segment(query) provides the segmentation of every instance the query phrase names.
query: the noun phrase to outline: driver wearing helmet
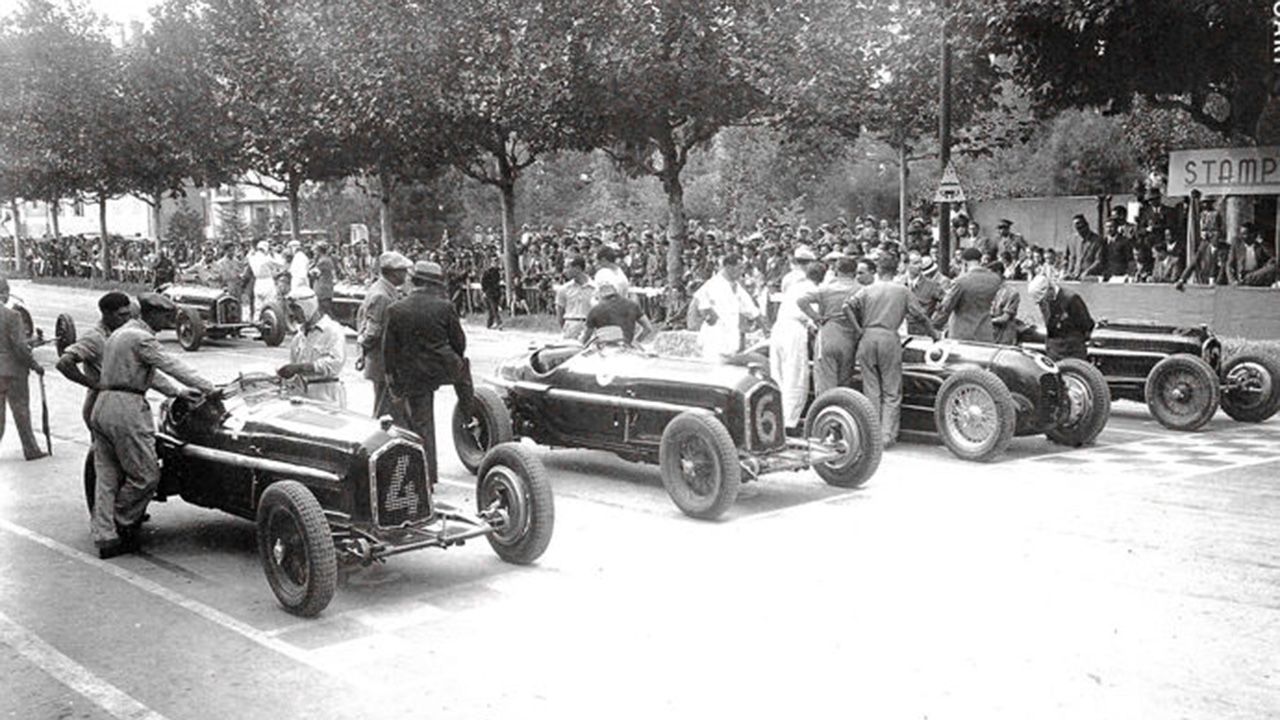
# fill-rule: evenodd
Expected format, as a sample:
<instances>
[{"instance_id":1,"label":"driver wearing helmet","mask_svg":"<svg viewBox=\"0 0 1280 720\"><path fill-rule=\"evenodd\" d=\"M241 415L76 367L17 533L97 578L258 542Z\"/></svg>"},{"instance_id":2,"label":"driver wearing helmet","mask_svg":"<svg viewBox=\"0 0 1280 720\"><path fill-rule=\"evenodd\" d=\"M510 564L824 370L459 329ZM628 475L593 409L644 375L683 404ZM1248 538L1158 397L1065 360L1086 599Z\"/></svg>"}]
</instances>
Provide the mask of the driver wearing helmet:
<instances>
[{"instance_id":1,"label":"driver wearing helmet","mask_svg":"<svg viewBox=\"0 0 1280 720\"><path fill-rule=\"evenodd\" d=\"M285 298L291 321L299 328L290 345L290 362L278 368L277 373L280 377L287 379L299 376L309 382L305 393L306 397L346 407L345 390L339 378L346 361L345 333L339 324L322 311L316 293L308 287L299 287L290 291Z\"/></svg>"}]
</instances>

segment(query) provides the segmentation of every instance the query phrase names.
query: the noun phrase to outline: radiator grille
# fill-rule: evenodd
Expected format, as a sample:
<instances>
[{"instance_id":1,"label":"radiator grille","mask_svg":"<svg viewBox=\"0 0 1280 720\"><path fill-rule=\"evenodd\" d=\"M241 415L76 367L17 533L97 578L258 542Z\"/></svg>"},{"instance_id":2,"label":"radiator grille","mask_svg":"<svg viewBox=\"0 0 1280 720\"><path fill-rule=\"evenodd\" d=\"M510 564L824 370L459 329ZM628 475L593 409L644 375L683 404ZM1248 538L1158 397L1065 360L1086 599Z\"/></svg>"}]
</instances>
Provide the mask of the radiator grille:
<instances>
[{"instance_id":1,"label":"radiator grille","mask_svg":"<svg viewBox=\"0 0 1280 720\"><path fill-rule=\"evenodd\" d=\"M389 527L424 518L430 513L430 501L425 469L425 459L421 447L404 441L394 441L375 453L370 459L371 473L370 483L376 524L383 527Z\"/></svg>"},{"instance_id":2,"label":"radiator grille","mask_svg":"<svg viewBox=\"0 0 1280 720\"><path fill-rule=\"evenodd\" d=\"M236 299L229 297L225 297L218 301L216 318L219 324L228 324L241 322L241 309L240 304Z\"/></svg>"},{"instance_id":3,"label":"radiator grille","mask_svg":"<svg viewBox=\"0 0 1280 720\"><path fill-rule=\"evenodd\" d=\"M768 385L762 385L749 397L750 427L752 445L754 450L768 450L780 447L785 443L780 391Z\"/></svg>"}]
</instances>

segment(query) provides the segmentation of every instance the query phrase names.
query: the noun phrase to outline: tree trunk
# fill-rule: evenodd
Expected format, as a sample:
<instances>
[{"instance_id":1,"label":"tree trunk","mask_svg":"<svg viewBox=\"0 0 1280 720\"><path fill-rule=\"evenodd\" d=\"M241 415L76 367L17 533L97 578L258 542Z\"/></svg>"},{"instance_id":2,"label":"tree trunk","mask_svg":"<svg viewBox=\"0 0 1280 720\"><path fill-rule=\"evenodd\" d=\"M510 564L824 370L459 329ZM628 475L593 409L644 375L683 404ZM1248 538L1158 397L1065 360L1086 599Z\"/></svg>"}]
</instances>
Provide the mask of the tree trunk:
<instances>
[{"instance_id":1,"label":"tree trunk","mask_svg":"<svg viewBox=\"0 0 1280 720\"><path fill-rule=\"evenodd\" d=\"M501 203L503 226L503 267L510 312L514 315L516 300L519 294L519 290L516 284L516 277L518 273L518 263L515 219L515 181L514 172L509 179L505 178L499 185L501 196Z\"/></svg>"},{"instance_id":2,"label":"tree trunk","mask_svg":"<svg viewBox=\"0 0 1280 720\"><path fill-rule=\"evenodd\" d=\"M60 240L61 238L59 224L59 214L60 202L57 200L53 200L49 205L49 211L51 218L51 223L55 240Z\"/></svg>"},{"instance_id":3,"label":"tree trunk","mask_svg":"<svg viewBox=\"0 0 1280 720\"><path fill-rule=\"evenodd\" d=\"M382 250L385 252L393 249L394 244L393 227L393 220L391 204L393 190L391 177L389 173L383 172L379 174L380 192L380 198L379 216Z\"/></svg>"},{"instance_id":4,"label":"tree trunk","mask_svg":"<svg viewBox=\"0 0 1280 720\"><path fill-rule=\"evenodd\" d=\"M899 244L905 249L907 240L908 208L907 196L908 192L909 168L908 160L909 148L904 143L898 146L899 165Z\"/></svg>"},{"instance_id":5,"label":"tree trunk","mask_svg":"<svg viewBox=\"0 0 1280 720\"><path fill-rule=\"evenodd\" d=\"M101 192L98 196L99 212L100 247L100 267L103 280L109 280L111 276L111 258L109 246L109 239L107 225L107 203L108 197Z\"/></svg>"},{"instance_id":6,"label":"tree trunk","mask_svg":"<svg viewBox=\"0 0 1280 720\"><path fill-rule=\"evenodd\" d=\"M18 274L24 274L27 270L24 251L24 244L22 241L22 225L19 204L16 197L10 199L11 211L14 223L14 236L15 266Z\"/></svg>"},{"instance_id":7,"label":"tree trunk","mask_svg":"<svg viewBox=\"0 0 1280 720\"><path fill-rule=\"evenodd\" d=\"M301 242L300 229L299 189L299 184L291 180L287 188L289 206L290 224L291 224L290 233L291 240Z\"/></svg>"},{"instance_id":8,"label":"tree trunk","mask_svg":"<svg viewBox=\"0 0 1280 720\"><path fill-rule=\"evenodd\" d=\"M669 317L673 317L683 303L685 294L683 283L683 248L687 230L687 220L683 197L683 188L679 177L681 168L676 160L674 151L669 156L664 151L664 168L660 179L667 197L668 211L667 289L666 298Z\"/></svg>"},{"instance_id":9,"label":"tree trunk","mask_svg":"<svg viewBox=\"0 0 1280 720\"><path fill-rule=\"evenodd\" d=\"M151 204L153 227L155 235L154 240L155 249L158 254L163 238L163 214L162 210L163 198L163 191L159 191L152 194L153 205Z\"/></svg>"}]
</instances>

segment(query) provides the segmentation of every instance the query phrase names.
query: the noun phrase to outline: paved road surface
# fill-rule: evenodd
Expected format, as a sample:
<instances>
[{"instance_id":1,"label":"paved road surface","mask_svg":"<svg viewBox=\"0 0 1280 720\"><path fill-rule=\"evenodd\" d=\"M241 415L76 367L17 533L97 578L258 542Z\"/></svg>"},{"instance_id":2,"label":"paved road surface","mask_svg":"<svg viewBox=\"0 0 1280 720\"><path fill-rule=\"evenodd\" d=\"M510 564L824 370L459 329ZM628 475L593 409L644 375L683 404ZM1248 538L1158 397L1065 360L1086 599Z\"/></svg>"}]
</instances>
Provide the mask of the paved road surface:
<instances>
[{"instance_id":1,"label":"paved road surface","mask_svg":"<svg viewBox=\"0 0 1280 720\"><path fill-rule=\"evenodd\" d=\"M86 434L78 415L82 394L54 371L47 377L56 456L25 464L12 431L0 443L0 718L92 718L708 717L1043 718L1272 718L1280 714L1280 561L1276 528L1280 510L1280 422L1242 426L1220 414L1203 433L1177 434L1162 430L1139 405L1121 402L1097 446L1068 452L1037 438L1018 439L1003 461L988 466L959 462L937 445L898 445L866 488L850 492L827 487L812 473L781 474L748 486L723 522L687 520L668 501L656 470L590 451L542 451L555 483L558 522L550 550L534 568L503 565L484 543L405 555L350 577L321 618L303 622L278 610L257 562L252 524L176 501L153 506L145 553L102 563L94 556L79 486ZM215 343L184 357L216 380L281 364L284 351L242 341ZM48 333L59 311L90 323L96 294L14 283ZM469 329L477 375L489 374L498 360L524 348L528 337ZM466 503L472 484L441 433L443 493ZM369 407L371 391L349 372L351 406ZM436 417L448 417L452 396L441 392Z\"/></svg>"}]
</instances>

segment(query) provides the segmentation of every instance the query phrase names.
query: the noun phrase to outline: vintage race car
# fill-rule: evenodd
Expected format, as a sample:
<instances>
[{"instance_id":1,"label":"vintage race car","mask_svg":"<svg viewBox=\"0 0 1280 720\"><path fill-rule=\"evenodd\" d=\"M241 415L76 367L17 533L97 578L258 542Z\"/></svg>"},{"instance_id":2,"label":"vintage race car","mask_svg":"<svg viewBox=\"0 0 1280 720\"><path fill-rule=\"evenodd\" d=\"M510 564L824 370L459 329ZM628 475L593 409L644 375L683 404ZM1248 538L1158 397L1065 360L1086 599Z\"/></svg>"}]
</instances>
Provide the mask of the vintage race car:
<instances>
[{"instance_id":1,"label":"vintage race car","mask_svg":"<svg viewBox=\"0 0 1280 720\"><path fill-rule=\"evenodd\" d=\"M1146 403L1154 417L1167 428L1189 431L1199 429L1212 418L1219 406L1234 420L1249 422L1263 422L1280 410L1280 364L1264 355L1242 354L1224 362L1221 342L1206 326L1182 327L1130 321L1114 322L1099 320L1088 344L1088 360L1102 372L1113 398ZM1024 347L1040 350L1044 347L1043 329L1030 325L1018 337Z\"/></svg>"},{"instance_id":2,"label":"vintage race car","mask_svg":"<svg viewBox=\"0 0 1280 720\"><path fill-rule=\"evenodd\" d=\"M259 554L270 586L284 609L300 616L315 616L327 606L335 591L338 567L365 566L395 554L431 547L446 548L485 536L499 557L508 562L528 565L542 555L550 541L555 522L552 490L541 462L527 449L511 443L492 447L479 462L474 513L437 499L426 476L426 459L419 436L383 421L296 396L287 383L269 375L244 375L198 405L178 398L164 402L157 431L157 449L163 471L156 500L177 496L194 504L223 511L256 522ZM92 509L95 483L92 461L85 464L85 495Z\"/></svg>"},{"instance_id":3,"label":"vintage race car","mask_svg":"<svg viewBox=\"0 0 1280 720\"><path fill-rule=\"evenodd\" d=\"M1042 354L1015 347L954 340L935 341L923 336L903 337L903 376L900 437L907 439L927 439L938 437L957 458L986 462L1000 457L1015 436L1044 434L1055 443L1076 447L1092 443L1105 427L1110 413L1110 401L1102 375L1088 364L1077 360L1056 363ZM852 387L862 390L861 367L855 369ZM768 342L753 347L750 352L767 356Z\"/></svg>"},{"instance_id":4,"label":"vintage race car","mask_svg":"<svg viewBox=\"0 0 1280 720\"><path fill-rule=\"evenodd\" d=\"M454 443L461 462L474 472L488 447L524 436L544 445L606 450L632 461L659 464L665 489L679 509L690 516L707 519L721 516L734 503L742 483L770 472L812 468L830 485L851 488L864 484L880 464L882 445L876 414L864 396L844 388L819 397L807 415L805 439L787 438L781 421L781 397L777 386L762 369L660 357L613 339L606 327L588 347L551 345L535 348L501 365L487 387L478 386L472 413L454 412L453 425Z\"/></svg>"},{"instance_id":5,"label":"vintage race car","mask_svg":"<svg viewBox=\"0 0 1280 720\"><path fill-rule=\"evenodd\" d=\"M186 351L196 351L206 338L219 339L230 337L241 337L244 332L253 333L270 347L280 346L288 330L287 314L279 303L271 304L258 311L258 322L251 322L239 299L221 289L198 285L170 284L161 287L160 292L171 299L177 307L172 326L176 331L179 344ZM55 332L59 352L76 341L76 328L73 318L68 314L62 314L56 319Z\"/></svg>"}]
</instances>

